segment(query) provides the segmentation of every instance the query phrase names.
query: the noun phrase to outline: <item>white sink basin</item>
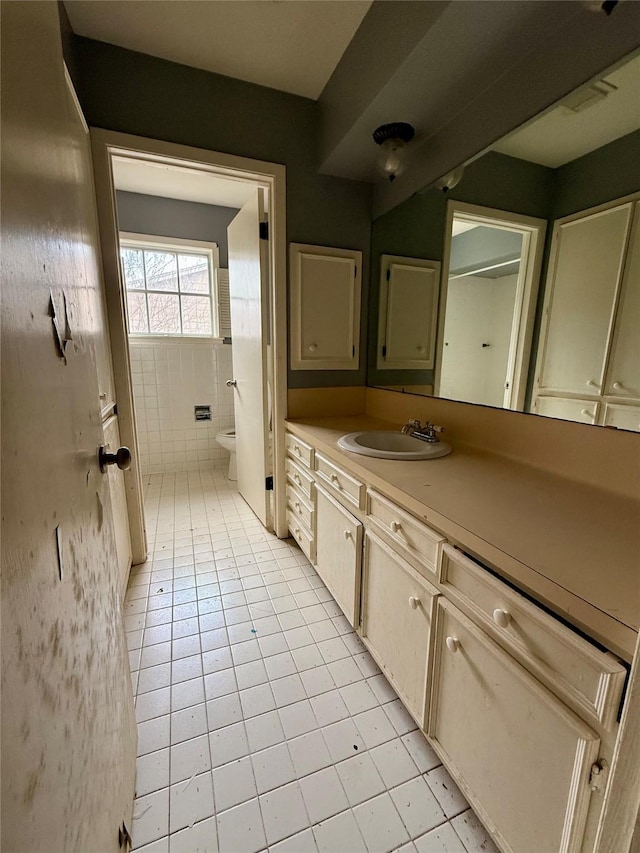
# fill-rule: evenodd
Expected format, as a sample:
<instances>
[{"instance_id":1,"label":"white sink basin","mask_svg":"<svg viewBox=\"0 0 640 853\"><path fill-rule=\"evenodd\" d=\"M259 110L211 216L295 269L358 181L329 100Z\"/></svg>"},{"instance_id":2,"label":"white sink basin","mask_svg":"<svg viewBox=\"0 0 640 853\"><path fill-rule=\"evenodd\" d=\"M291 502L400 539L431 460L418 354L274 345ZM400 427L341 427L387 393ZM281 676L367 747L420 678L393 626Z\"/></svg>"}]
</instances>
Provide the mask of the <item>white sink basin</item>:
<instances>
[{"instance_id":1,"label":"white sink basin","mask_svg":"<svg viewBox=\"0 0 640 853\"><path fill-rule=\"evenodd\" d=\"M441 457L449 454L452 450L451 446L441 441L429 443L397 431L374 430L368 431L355 432L342 436L338 441L338 446L345 450L362 455L378 458L400 460L423 460Z\"/></svg>"}]
</instances>

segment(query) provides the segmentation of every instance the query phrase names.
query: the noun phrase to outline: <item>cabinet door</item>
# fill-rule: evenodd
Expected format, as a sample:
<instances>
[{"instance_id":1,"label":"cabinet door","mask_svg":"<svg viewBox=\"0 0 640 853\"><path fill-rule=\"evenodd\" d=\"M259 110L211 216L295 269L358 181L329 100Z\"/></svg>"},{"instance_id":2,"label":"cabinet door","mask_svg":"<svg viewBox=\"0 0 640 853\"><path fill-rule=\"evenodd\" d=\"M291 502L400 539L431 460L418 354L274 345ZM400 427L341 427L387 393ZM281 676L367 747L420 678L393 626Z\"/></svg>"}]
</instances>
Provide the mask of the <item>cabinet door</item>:
<instances>
[{"instance_id":1,"label":"cabinet door","mask_svg":"<svg viewBox=\"0 0 640 853\"><path fill-rule=\"evenodd\" d=\"M290 250L291 300L290 323L291 369L316 370L356 370L359 364L361 281L362 252L291 243Z\"/></svg>"},{"instance_id":2,"label":"cabinet door","mask_svg":"<svg viewBox=\"0 0 640 853\"><path fill-rule=\"evenodd\" d=\"M626 258L623 283L616 315L616 321L606 385L605 394L614 396L640 399L640 201L635 206L632 229Z\"/></svg>"},{"instance_id":3,"label":"cabinet door","mask_svg":"<svg viewBox=\"0 0 640 853\"><path fill-rule=\"evenodd\" d=\"M574 399L559 397L552 397L538 396L534 403L534 410L536 414L554 418L569 420L580 423L591 424L596 423L599 405L597 401L581 399Z\"/></svg>"},{"instance_id":4,"label":"cabinet door","mask_svg":"<svg viewBox=\"0 0 640 853\"><path fill-rule=\"evenodd\" d=\"M381 261L378 350L378 369L433 369L435 344L440 271L439 262L418 259L383 255Z\"/></svg>"},{"instance_id":5,"label":"cabinet door","mask_svg":"<svg viewBox=\"0 0 640 853\"><path fill-rule=\"evenodd\" d=\"M626 204L557 225L554 237L553 261L548 282L549 293L546 309L546 335L538 377L538 389L564 391L579 394L600 394L604 378L604 368L621 273L631 212L631 204Z\"/></svg>"},{"instance_id":6,"label":"cabinet door","mask_svg":"<svg viewBox=\"0 0 640 853\"><path fill-rule=\"evenodd\" d=\"M433 681L428 732L468 799L506 852L537 853L548 851L567 853L580 850L590 793L589 782L591 767L598 757L599 737L483 632L442 597L437 601Z\"/></svg>"},{"instance_id":7,"label":"cabinet door","mask_svg":"<svg viewBox=\"0 0 640 853\"><path fill-rule=\"evenodd\" d=\"M433 604L438 591L425 581L423 577L376 536L367 531L365 539L362 603L362 636L381 668L421 727L425 724L427 667Z\"/></svg>"},{"instance_id":8,"label":"cabinet door","mask_svg":"<svg viewBox=\"0 0 640 853\"><path fill-rule=\"evenodd\" d=\"M316 567L319 574L352 626L357 624L359 612L360 579L363 527L361 523L320 487L316 485Z\"/></svg>"}]
</instances>

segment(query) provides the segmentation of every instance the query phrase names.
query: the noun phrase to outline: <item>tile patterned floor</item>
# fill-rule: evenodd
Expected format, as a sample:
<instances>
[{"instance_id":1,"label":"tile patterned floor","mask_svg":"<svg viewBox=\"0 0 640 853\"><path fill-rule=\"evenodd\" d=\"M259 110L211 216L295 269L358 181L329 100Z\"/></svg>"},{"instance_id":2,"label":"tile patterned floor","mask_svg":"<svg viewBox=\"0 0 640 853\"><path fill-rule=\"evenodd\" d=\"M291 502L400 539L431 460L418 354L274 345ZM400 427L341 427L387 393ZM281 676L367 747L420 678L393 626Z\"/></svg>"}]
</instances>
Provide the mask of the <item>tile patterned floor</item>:
<instances>
[{"instance_id":1,"label":"tile patterned floor","mask_svg":"<svg viewBox=\"0 0 640 853\"><path fill-rule=\"evenodd\" d=\"M147 853L246 853L273 851L349 853L398 850L404 853L492 853L496 848L316 574L293 540L282 541L267 533L220 470L155 476L147 478L145 500L150 552L149 562L133 569L124 608L139 736L133 831L134 850Z\"/></svg>"}]
</instances>

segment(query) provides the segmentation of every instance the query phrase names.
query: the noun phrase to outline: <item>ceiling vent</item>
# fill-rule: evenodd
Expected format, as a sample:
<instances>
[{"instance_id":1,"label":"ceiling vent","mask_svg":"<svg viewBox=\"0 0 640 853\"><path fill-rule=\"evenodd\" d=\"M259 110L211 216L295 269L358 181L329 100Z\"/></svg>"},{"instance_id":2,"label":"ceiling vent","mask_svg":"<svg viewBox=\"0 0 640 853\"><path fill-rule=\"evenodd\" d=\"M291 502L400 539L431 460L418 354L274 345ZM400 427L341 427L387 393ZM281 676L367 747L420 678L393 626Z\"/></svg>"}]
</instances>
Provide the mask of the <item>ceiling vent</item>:
<instances>
[{"instance_id":1,"label":"ceiling vent","mask_svg":"<svg viewBox=\"0 0 640 853\"><path fill-rule=\"evenodd\" d=\"M593 106L604 99L619 88L605 80L601 80L587 85L572 93L561 102L561 106L574 113L579 113Z\"/></svg>"}]
</instances>

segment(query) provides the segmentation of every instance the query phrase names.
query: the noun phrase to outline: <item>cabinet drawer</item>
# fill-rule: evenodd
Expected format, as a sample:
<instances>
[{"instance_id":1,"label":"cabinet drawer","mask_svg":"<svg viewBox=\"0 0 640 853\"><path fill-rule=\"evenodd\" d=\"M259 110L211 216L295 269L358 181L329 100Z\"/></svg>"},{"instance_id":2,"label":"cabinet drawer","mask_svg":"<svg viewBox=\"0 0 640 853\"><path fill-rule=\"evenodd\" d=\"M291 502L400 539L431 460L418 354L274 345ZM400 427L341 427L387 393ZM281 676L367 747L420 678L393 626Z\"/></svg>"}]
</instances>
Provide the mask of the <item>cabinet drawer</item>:
<instances>
[{"instance_id":1,"label":"cabinet drawer","mask_svg":"<svg viewBox=\"0 0 640 853\"><path fill-rule=\"evenodd\" d=\"M312 504L298 491L289 484L287 486L287 499L288 507L293 516L301 521L312 535L314 534L314 512Z\"/></svg>"},{"instance_id":2,"label":"cabinet drawer","mask_svg":"<svg viewBox=\"0 0 640 853\"><path fill-rule=\"evenodd\" d=\"M293 513L290 509L287 512L287 521L289 530L292 535L309 561L313 563L315 560L315 541L313 536Z\"/></svg>"},{"instance_id":3,"label":"cabinet drawer","mask_svg":"<svg viewBox=\"0 0 640 853\"><path fill-rule=\"evenodd\" d=\"M428 733L446 765L503 851L518 853L538 853L556 851L571 853L581 850L587 811L591 794L589 786L590 769L598 756L600 741L595 733L475 624L442 597L437 600L434 663Z\"/></svg>"},{"instance_id":4,"label":"cabinet drawer","mask_svg":"<svg viewBox=\"0 0 640 853\"><path fill-rule=\"evenodd\" d=\"M444 537L396 506L395 504L373 490L369 490L367 496L367 515L377 530L381 532L397 546L401 552L427 570L434 579L437 575L439 560Z\"/></svg>"},{"instance_id":5,"label":"cabinet drawer","mask_svg":"<svg viewBox=\"0 0 640 853\"><path fill-rule=\"evenodd\" d=\"M317 452L315 458L315 469L319 477L328 486L330 491L341 499L359 509L364 508L364 499L366 490L364 485Z\"/></svg>"},{"instance_id":6,"label":"cabinet drawer","mask_svg":"<svg viewBox=\"0 0 640 853\"><path fill-rule=\"evenodd\" d=\"M312 501L312 494L313 480L308 471L305 470L288 457L285 462L285 468L288 481L307 498Z\"/></svg>"},{"instance_id":7,"label":"cabinet drawer","mask_svg":"<svg viewBox=\"0 0 640 853\"><path fill-rule=\"evenodd\" d=\"M601 651L556 619L548 614L449 545L443 547L441 582L448 596L489 628L496 638L528 668L556 692L560 692L579 711L609 727L615 720L626 673L625 669L613 655Z\"/></svg>"},{"instance_id":8,"label":"cabinet drawer","mask_svg":"<svg viewBox=\"0 0 640 853\"><path fill-rule=\"evenodd\" d=\"M288 454L299 462L303 464L308 468L312 468L314 456L314 449L309 445L291 433L287 432L285 436L285 442Z\"/></svg>"}]
</instances>

